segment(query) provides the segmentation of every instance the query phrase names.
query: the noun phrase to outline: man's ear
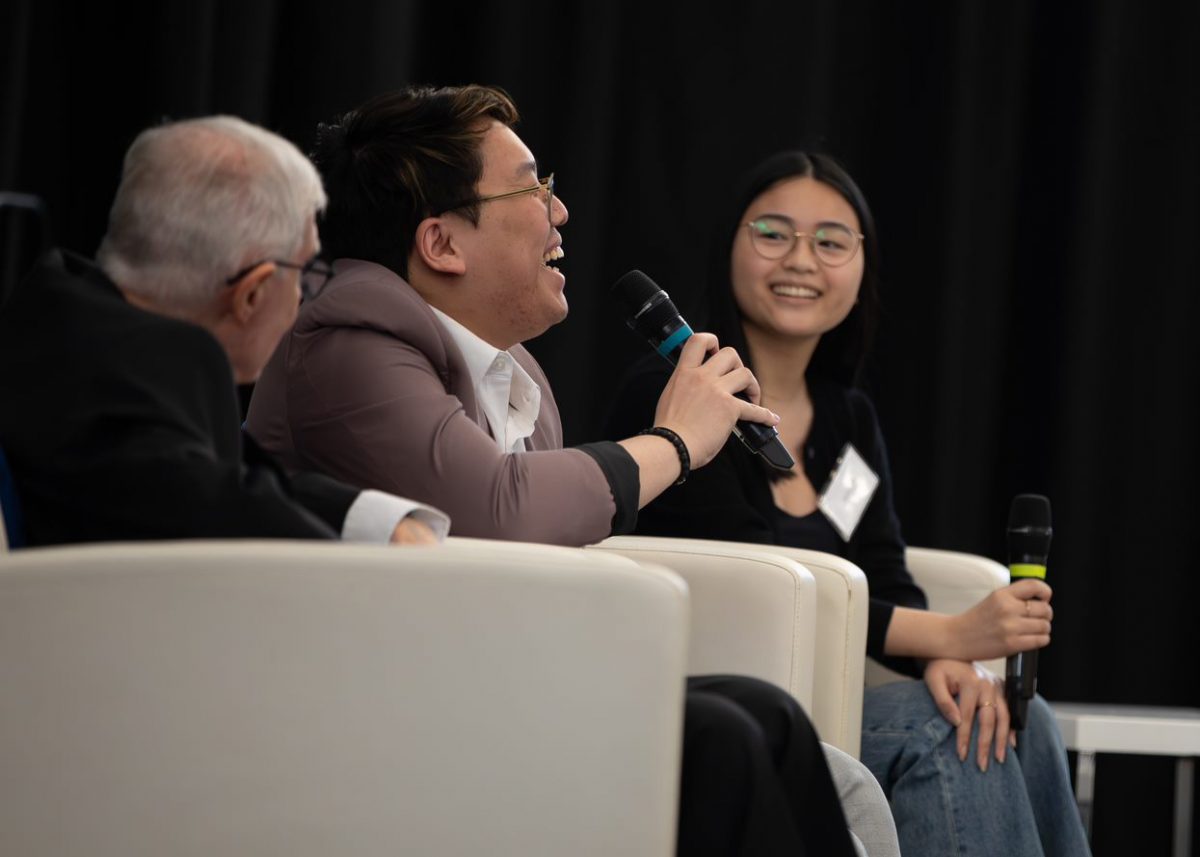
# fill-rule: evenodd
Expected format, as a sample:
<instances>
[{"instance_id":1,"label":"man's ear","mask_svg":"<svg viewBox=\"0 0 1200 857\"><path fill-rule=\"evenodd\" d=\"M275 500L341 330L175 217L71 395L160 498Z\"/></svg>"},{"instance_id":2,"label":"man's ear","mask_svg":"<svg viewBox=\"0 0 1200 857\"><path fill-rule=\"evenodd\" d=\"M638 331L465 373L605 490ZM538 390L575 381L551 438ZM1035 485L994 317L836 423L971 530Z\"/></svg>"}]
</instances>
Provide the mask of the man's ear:
<instances>
[{"instance_id":1,"label":"man's ear","mask_svg":"<svg viewBox=\"0 0 1200 857\"><path fill-rule=\"evenodd\" d=\"M277 267L273 262L266 261L256 266L243 277L230 286L229 312L240 324L245 325L251 321L265 298L265 284L276 273Z\"/></svg>"},{"instance_id":2,"label":"man's ear","mask_svg":"<svg viewBox=\"0 0 1200 857\"><path fill-rule=\"evenodd\" d=\"M463 275L466 271L466 261L461 252L462 248L455 232L456 224L443 217L430 217L423 220L417 227L413 251L423 264L435 272L452 275Z\"/></svg>"}]
</instances>

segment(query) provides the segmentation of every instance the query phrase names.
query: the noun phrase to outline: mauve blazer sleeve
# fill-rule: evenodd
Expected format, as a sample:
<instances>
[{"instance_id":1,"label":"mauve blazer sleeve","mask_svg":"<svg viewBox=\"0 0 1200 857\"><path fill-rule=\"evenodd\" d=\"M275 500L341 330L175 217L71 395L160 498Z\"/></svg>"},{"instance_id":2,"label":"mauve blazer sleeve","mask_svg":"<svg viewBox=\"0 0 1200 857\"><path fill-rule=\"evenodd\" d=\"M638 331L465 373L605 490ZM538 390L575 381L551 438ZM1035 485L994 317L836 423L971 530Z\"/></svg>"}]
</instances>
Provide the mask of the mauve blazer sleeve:
<instances>
[{"instance_id":1,"label":"mauve blazer sleeve","mask_svg":"<svg viewBox=\"0 0 1200 857\"><path fill-rule=\"evenodd\" d=\"M419 295L393 273L371 263L353 262L339 267L339 275L316 301L303 309L294 329L260 381L250 408L249 429L261 443L282 453L289 466L315 469L350 483L420 500L448 512L453 535L578 545L607 538L620 511L613 487L595 456L582 450L554 448L511 454L502 454L479 420L465 365L452 342ZM560 425L553 399L539 370L545 394L535 441L560 446ZM637 466L629 456L625 469Z\"/></svg>"}]
</instances>

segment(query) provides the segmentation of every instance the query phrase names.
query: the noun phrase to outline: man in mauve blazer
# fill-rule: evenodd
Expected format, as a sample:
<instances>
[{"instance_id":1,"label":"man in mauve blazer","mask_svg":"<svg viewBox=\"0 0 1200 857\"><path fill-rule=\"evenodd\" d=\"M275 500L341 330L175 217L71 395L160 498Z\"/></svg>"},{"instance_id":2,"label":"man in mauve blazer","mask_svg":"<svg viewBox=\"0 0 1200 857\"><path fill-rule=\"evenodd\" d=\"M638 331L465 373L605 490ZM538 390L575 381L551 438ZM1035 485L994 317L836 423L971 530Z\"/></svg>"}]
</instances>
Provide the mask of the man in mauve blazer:
<instances>
[{"instance_id":1,"label":"man in mauve blazer","mask_svg":"<svg viewBox=\"0 0 1200 857\"><path fill-rule=\"evenodd\" d=\"M717 453L738 417L774 424L772 413L733 396L743 389L757 399L757 384L731 349L716 351L713 337L698 333L688 342L655 414L654 434L563 449L559 417L547 379L521 344L566 317L565 278L556 269L568 210L553 194L553 177L538 179L534 157L511 129L517 112L505 93L485 86L411 88L375 99L320 130L314 158L331 199L321 224L322 240L335 260L335 277L318 298L302 305L296 324L269 363L251 401L247 429L291 468L307 467L430 502L450 512L454 534L581 545L630 528L640 507ZM689 677L686 698L678 848L681 855L853 855L844 816L814 730L794 698L765 682L734 676Z\"/></svg>"},{"instance_id":2,"label":"man in mauve blazer","mask_svg":"<svg viewBox=\"0 0 1200 857\"><path fill-rule=\"evenodd\" d=\"M416 90L381 97L320 130L314 157L331 198L320 229L337 273L318 299L302 305L297 322L265 370L251 401L246 428L258 441L293 468L312 468L348 481L421 499L448 511L457 535L581 545L631 530L640 507L718 452L738 418L774 424L773 413L733 395L744 390L757 399L757 383L732 349L716 350L712 336L693 335L663 396L651 431L616 443L603 441L563 450L559 417L547 379L522 345L566 316L565 277L554 267L563 254L559 229L567 220L567 208L553 193L553 178L538 179L534 157L510 127L517 115L507 96L485 87L462 87L427 96Z\"/></svg>"},{"instance_id":3,"label":"man in mauve blazer","mask_svg":"<svg viewBox=\"0 0 1200 857\"><path fill-rule=\"evenodd\" d=\"M492 436L463 353L428 304L401 278L380 264L339 258L334 278L318 299L304 306L294 327L274 355L251 400L247 429L287 467L330 473L348 481L414 497L451 512L455 534L577 546L632 529L637 509L637 470L631 459L613 442L562 449L561 423L547 380L533 357L519 344L506 350L541 389L540 404L525 453L504 454Z\"/></svg>"},{"instance_id":4,"label":"man in mauve blazer","mask_svg":"<svg viewBox=\"0 0 1200 857\"><path fill-rule=\"evenodd\" d=\"M43 259L0 314L0 440L10 460L30 544L199 537L270 537L429 542L431 525L445 531L445 516L409 501L365 491L321 474L297 473L290 479L241 431L236 383L252 382L295 315L303 278L315 275L309 261L317 251L314 215L325 199L318 175L301 153L283 139L232 117L211 117L149 129L132 144L97 264L60 250Z\"/></svg>"}]
</instances>

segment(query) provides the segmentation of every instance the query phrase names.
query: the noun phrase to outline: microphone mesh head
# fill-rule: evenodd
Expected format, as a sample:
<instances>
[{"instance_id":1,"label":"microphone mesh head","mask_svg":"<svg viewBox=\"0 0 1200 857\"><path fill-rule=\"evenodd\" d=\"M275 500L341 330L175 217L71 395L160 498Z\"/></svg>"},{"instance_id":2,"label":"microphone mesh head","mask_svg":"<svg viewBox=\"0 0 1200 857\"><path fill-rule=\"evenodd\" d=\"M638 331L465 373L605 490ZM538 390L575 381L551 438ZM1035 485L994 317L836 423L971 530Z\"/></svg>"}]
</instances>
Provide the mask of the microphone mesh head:
<instances>
[{"instance_id":1,"label":"microphone mesh head","mask_svg":"<svg viewBox=\"0 0 1200 857\"><path fill-rule=\"evenodd\" d=\"M611 291L614 298L620 302L625 317L630 318L636 313L657 293L661 291L658 285L640 270L635 269L628 272L616 281Z\"/></svg>"},{"instance_id":2,"label":"microphone mesh head","mask_svg":"<svg viewBox=\"0 0 1200 857\"><path fill-rule=\"evenodd\" d=\"M1051 512L1050 501L1044 495L1028 494L1022 494L1014 497L1010 509L1008 529L1051 529Z\"/></svg>"}]
</instances>

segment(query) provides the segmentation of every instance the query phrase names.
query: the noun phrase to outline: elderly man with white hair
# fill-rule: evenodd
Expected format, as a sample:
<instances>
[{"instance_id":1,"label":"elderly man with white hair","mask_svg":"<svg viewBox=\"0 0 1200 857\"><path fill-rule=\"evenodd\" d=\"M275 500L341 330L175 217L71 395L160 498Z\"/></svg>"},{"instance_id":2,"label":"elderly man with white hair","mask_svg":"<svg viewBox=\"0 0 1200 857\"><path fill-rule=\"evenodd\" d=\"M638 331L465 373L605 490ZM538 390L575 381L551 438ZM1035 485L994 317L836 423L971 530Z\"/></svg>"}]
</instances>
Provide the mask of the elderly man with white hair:
<instances>
[{"instance_id":1,"label":"elderly man with white hair","mask_svg":"<svg viewBox=\"0 0 1200 857\"><path fill-rule=\"evenodd\" d=\"M146 130L131 144L96 264L66 251L54 251L41 261L0 314L0 443L9 459L24 512L28 544L164 538L229 537L337 538L426 544L445 534L449 521L437 510L377 491L362 491L316 473L286 476L242 431L236 384L252 383L295 317L301 296L317 292L331 272L319 259L315 217L326 203L320 180L309 160L283 138L233 117L218 116L177 122Z\"/></svg>"}]
</instances>

